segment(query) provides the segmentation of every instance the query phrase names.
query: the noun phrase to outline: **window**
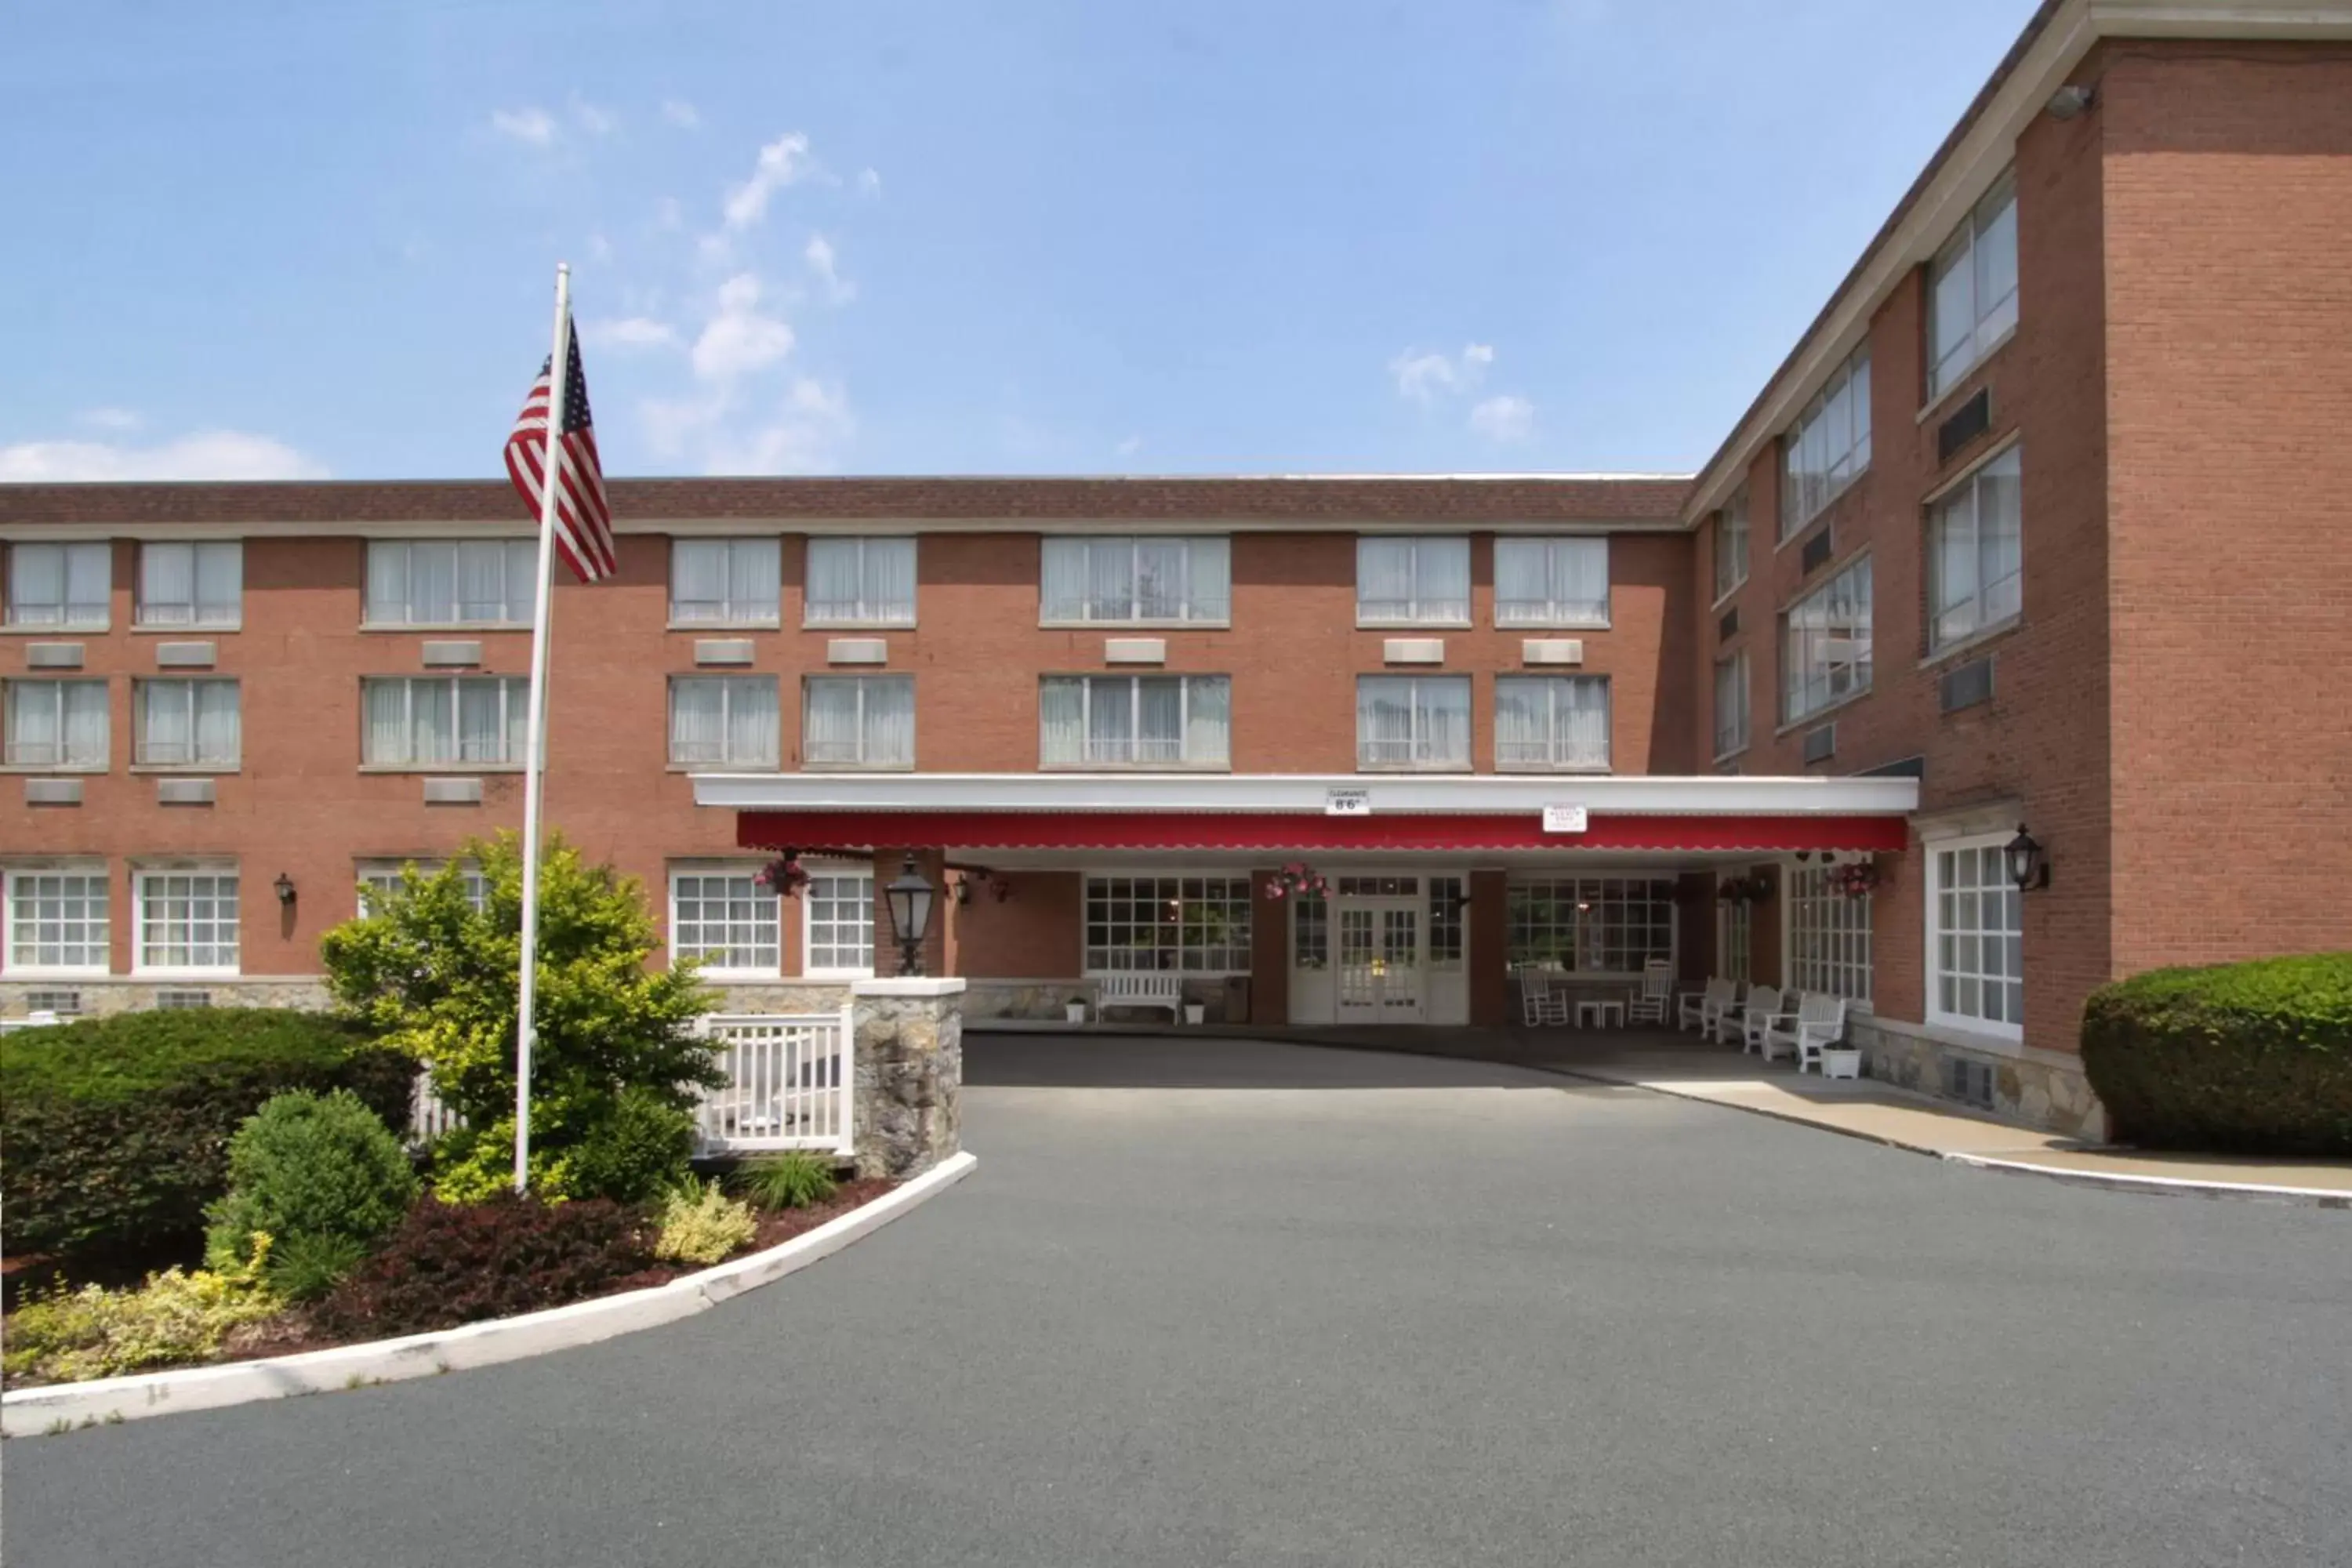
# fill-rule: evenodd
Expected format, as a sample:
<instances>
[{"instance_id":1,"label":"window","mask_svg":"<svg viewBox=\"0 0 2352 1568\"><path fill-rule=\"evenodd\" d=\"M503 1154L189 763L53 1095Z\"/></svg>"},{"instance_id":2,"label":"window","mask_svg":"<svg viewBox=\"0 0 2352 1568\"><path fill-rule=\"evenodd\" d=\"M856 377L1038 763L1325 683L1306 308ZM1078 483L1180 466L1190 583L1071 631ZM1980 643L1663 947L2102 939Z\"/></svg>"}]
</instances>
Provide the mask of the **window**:
<instances>
[{"instance_id":1,"label":"window","mask_svg":"<svg viewBox=\"0 0 2352 1568\"><path fill-rule=\"evenodd\" d=\"M239 541L146 542L140 548L140 591L135 615L136 624L142 626L236 626L241 619L242 544Z\"/></svg>"},{"instance_id":2,"label":"window","mask_svg":"<svg viewBox=\"0 0 2352 1568\"><path fill-rule=\"evenodd\" d=\"M137 876L139 943L136 968L144 971L211 971L236 973L238 963L239 912L239 877L235 871L141 871Z\"/></svg>"},{"instance_id":3,"label":"window","mask_svg":"<svg viewBox=\"0 0 2352 1568\"><path fill-rule=\"evenodd\" d=\"M1837 369L1783 441L1784 476L1780 538L1785 542L1805 526L1869 466L1871 454L1870 358L1867 342Z\"/></svg>"},{"instance_id":4,"label":"window","mask_svg":"<svg viewBox=\"0 0 2352 1568\"><path fill-rule=\"evenodd\" d=\"M1825 864L1793 867L1787 879L1789 984L1793 989L1835 994L1867 1006L1871 996L1872 894L1849 896L1832 884L1832 871Z\"/></svg>"},{"instance_id":5,"label":"window","mask_svg":"<svg viewBox=\"0 0 2352 1568\"><path fill-rule=\"evenodd\" d=\"M668 759L672 764L689 766L715 764L772 769L780 765L780 686L774 676L677 677L670 681L670 735Z\"/></svg>"},{"instance_id":6,"label":"window","mask_svg":"<svg viewBox=\"0 0 2352 1568\"><path fill-rule=\"evenodd\" d=\"M1358 543L1358 619L1360 624L1468 626L1470 622L1469 542L1465 537L1360 537Z\"/></svg>"},{"instance_id":7,"label":"window","mask_svg":"<svg viewBox=\"0 0 2352 1568\"><path fill-rule=\"evenodd\" d=\"M1358 707L1359 769L1467 769L1471 763L1471 691L1469 677L1360 677Z\"/></svg>"},{"instance_id":8,"label":"window","mask_svg":"<svg viewBox=\"0 0 2352 1568\"><path fill-rule=\"evenodd\" d=\"M2013 173L2004 174L1935 258L1931 269L1928 310L1931 363L1928 392L1931 401L1961 380L2015 324L2018 318L2018 277L2016 196Z\"/></svg>"},{"instance_id":9,"label":"window","mask_svg":"<svg viewBox=\"0 0 2352 1568\"><path fill-rule=\"evenodd\" d=\"M671 876L670 944L673 960L705 960L705 973L776 975L781 973L781 900L778 894L757 881L751 869L673 872Z\"/></svg>"},{"instance_id":10,"label":"window","mask_svg":"<svg viewBox=\"0 0 2352 1568\"><path fill-rule=\"evenodd\" d=\"M534 538L457 541L373 541L368 544L366 623L373 626L530 626L535 608L537 546Z\"/></svg>"},{"instance_id":11,"label":"window","mask_svg":"<svg viewBox=\"0 0 2352 1568\"><path fill-rule=\"evenodd\" d=\"M75 542L30 542L12 544L8 550L6 622L12 626L103 629L110 624L111 543L104 541Z\"/></svg>"},{"instance_id":12,"label":"window","mask_svg":"<svg viewBox=\"0 0 2352 1568\"><path fill-rule=\"evenodd\" d=\"M1507 963L1511 965L1576 973L1639 975L1651 959L1673 960L1675 882L1670 878L1632 878L1554 879L1512 883L1507 896Z\"/></svg>"},{"instance_id":13,"label":"window","mask_svg":"<svg viewBox=\"0 0 2352 1568\"><path fill-rule=\"evenodd\" d=\"M1790 606L1782 618L1785 677L1783 718L1792 722L1869 689L1872 676L1872 578L1870 559L1862 557Z\"/></svg>"},{"instance_id":14,"label":"window","mask_svg":"<svg viewBox=\"0 0 2352 1568\"><path fill-rule=\"evenodd\" d=\"M1090 973L1147 970L1203 975L1247 973L1251 966L1251 889L1248 878L1089 877L1087 880L1086 971Z\"/></svg>"},{"instance_id":15,"label":"window","mask_svg":"<svg viewBox=\"0 0 2352 1568\"><path fill-rule=\"evenodd\" d=\"M2022 1037L2022 895L2009 877L2005 834L1929 844L1927 910L1932 982L1927 1013L1928 1022L1952 1024L2016 1037Z\"/></svg>"},{"instance_id":16,"label":"window","mask_svg":"<svg viewBox=\"0 0 2352 1568\"><path fill-rule=\"evenodd\" d=\"M803 761L803 767L910 768L914 765L914 689L911 677L811 677L804 685Z\"/></svg>"},{"instance_id":17,"label":"window","mask_svg":"<svg viewBox=\"0 0 2352 1568\"><path fill-rule=\"evenodd\" d=\"M1743 485L1717 514L1714 547L1714 597L1719 601L1742 584L1748 575L1748 493Z\"/></svg>"},{"instance_id":18,"label":"window","mask_svg":"<svg viewBox=\"0 0 2352 1568\"><path fill-rule=\"evenodd\" d=\"M28 988L23 994L29 1014L50 1013L61 1017L80 1016L83 1012L83 994L78 988Z\"/></svg>"},{"instance_id":19,"label":"window","mask_svg":"<svg viewBox=\"0 0 2352 1568\"><path fill-rule=\"evenodd\" d=\"M520 766L524 762L528 706L528 680L522 677L367 678L362 681L363 711L362 763L373 767L450 768L477 765Z\"/></svg>"},{"instance_id":20,"label":"window","mask_svg":"<svg viewBox=\"0 0 2352 1568\"><path fill-rule=\"evenodd\" d=\"M145 766L236 769L240 757L240 683L231 679L154 679L137 682L135 763Z\"/></svg>"},{"instance_id":21,"label":"window","mask_svg":"<svg viewBox=\"0 0 2352 1568\"><path fill-rule=\"evenodd\" d=\"M2021 447L2013 447L1983 465L1931 507L1928 527L1929 651L1937 650L2017 618L2021 609Z\"/></svg>"},{"instance_id":22,"label":"window","mask_svg":"<svg viewBox=\"0 0 2352 1568\"><path fill-rule=\"evenodd\" d=\"M1611 711L1609 681L1606 676L1514 677L1496 679L1496 765L1498 770L1523 769L1607 770L1611 763Z\"/></svg>"},{"instance_id":23,"label":"window","mask_svg":"<svg viewBox=\"0 0 2352 1568\"><path fill-rule=\"evenodd\" d=\"M8 973L105 973L110 966L110 892L107 876L101 868L70 869L11 870L6 875L6 946L0 963Z\"/></svg>"},{"instance_id":24,"label":"window","mask_svg":"<svg viewBox=\"0 0 2352 1568\"><path fill-rule=\"evenodd\" d=\"M1467 900L1462 877L1432 877L1429 881L1428 964L1433 972L1460 973L1465 965L1465 942L1464 913Z\"/></svg>"},{"instance_id":25,"label":"window","mask_svg":"<svg viewBox=\"0 0 2352 1568\"><path fill-rule=\"evenodd\" d=\"M378 911L386 899L402 893L405 888L404 871L413 869L420 879L434 877L443 869L446 862L429 859L400 862L377 862L362 865L359 873L361 915L365 916ZM467 861L460 864L459 879L467 902L478 913L488 908L488 884L476 862Z\"/></svg>"},{"instance_id":26,"label":"window","mask_svg":"<svg viewBox=\"0 0 2352 1568\"><path fill-rule=\"evenodd\" d=\"M1605 536L1539 539L1497 538L1495 564L1496 625L1499 626L1606 627L1610 622L1609 547Z\"/></svg>"},{"instance_id":27,"label":"window","mask_svg":"<svg viewBox=\"0 0 2352 1568\"><path fill-rule=\"evenodd\" d=\"M1294 967L1303 971L1321 971L1328 968L1329 910L1328 899L1298 898L1290 900L1294 921Z\"/></svg>"},{"instance_id":28,"label":"window","mask_svg":"<svg viewBox=\"0 0 2352 1568\"><path fill-rule=\"evenodd\" d=\"M212 994L209 991L174 988L159 990L154 994L154 1007L158 1010L188 1010L207 1008L212 1005Z\"/></svg>"},{"instance_id":29,"label":"window","mask_svg":"<svg viewBox=\"0 0 2352 1568\"><path fill-rule=\"evenodd\" d=\"M1717 760L1743 752L1749 742L1750 702L1748 653L1744 648L1716 663L1714 691L1714 754Z\"/></svg>"},{"instance_id":30,"label":"window","mask_svg":"<svg viewBox=\"0 0 2352 1568\"><path fill-rule=\"evenodd\" d=\"M1223 676L1052 677L1042 681L1040 758L1043 767L1226 767L1229 756L1230 680Z\"/></svg>"},{"instance_id":31,"label":"window","mask_svg":"<svg viewBox=\"0 0 2352 1568\"><path fill-rule=\"evenodd\" d=\"M100 679L17 679L5 682L5 761L12 766L104 770L109 764L110 716L107 680Z\"/></svg>"},{"instance_id":32,"label":"window","mask_svg":"<svg viewBox=\"0 0 2352 1568\"><path fill-rule=\"evenodd\" d=\"M1226 624L1230 618L1230 542L1223 537L1047 537L1042 543L1041 620L1045 623Z\"/></svg>"},{"instance_id":33,"label":"window","mask_svg":"<svg viewBox=\"0 0 2352 1568\"><path fill-rule=\"evenodd\" d=\"M1752 951L1753 905L1743 900L1717 903L1716 975L1745 984L1752 979Z\"/></svg>"},{"instance_id":34,"label":"window","mask_svg":"<svg viewBox=\"0 0 2352 1568\"><path fill-rule=\"evenodd\" d=\"M876 908L875 882L871 870L828 870L814 867L802 894L805 910L803 973L810 975L851 976L871 975L874 969Z\"/></svg>"},{"instance_id":35,"label":"window","mask_svg":"<svg viewBox=\"0 0 2352 1568\"><path fill-rule=\"evenodd\" d=\"M674 539L669 619L677 625L772 626L780 625L781 541L771 536L721 539Z\"/></svg>"},{"instance_id":36,"label":"window","mask_svg":"<svg viewBox=\"0 0 2352 1568\"><path fill-rule=\"evenodd\" d=\"M804 624L812 626L910 626L916 624L917 544L914 538L817 537L807 542Z\"/></svg>"}]
</instances>

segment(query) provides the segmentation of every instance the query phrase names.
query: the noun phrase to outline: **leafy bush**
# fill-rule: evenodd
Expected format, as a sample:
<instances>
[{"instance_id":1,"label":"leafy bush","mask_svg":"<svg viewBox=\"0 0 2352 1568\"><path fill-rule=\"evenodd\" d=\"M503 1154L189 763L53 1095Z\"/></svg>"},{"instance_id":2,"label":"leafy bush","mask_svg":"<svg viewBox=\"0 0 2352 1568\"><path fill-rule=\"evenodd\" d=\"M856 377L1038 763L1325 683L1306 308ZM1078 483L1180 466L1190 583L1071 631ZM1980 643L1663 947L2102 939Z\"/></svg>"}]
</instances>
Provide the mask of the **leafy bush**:
<instances>
[{"instance_id":1,"label":"leafy bush","mask_svg":"<svg viewBox=\"0 0 2352 1568\"><path fill-rule=\"evenodd\" d=\"M747 1164L736 1173L735 1184L745 1198L758 1209L772 1212L820 1204L833 1197L838 1184L830 1160L806 1151L788 1151L775 1157Z\"/></svg>"},{"instance_id":2,"label":"leafy bush","mask_svg":"<svg viewBox=\"0 0 2352 1568\"><path fill-rule=\"evenodd\" d=\"M382 1248L320 1303L314 1319L325 1331L359 1337L387 1337L452 1327L469 1321L509 1316L583 1300L652 1266L654 1227L642 1209L597 1199L557 1203L506 1193L469 1205L429 1200L419 1203Z\"/></svg>"},{"instance_id":3,"label":"leafy bush","mask_svg":"<svg viewBox=\"0 0 2352 1568\"><path fill-rule=\"evenodd\" d=\"M176 1268L149 1276L142 1288L110 1291L95 1284L68 1291L61 1282L54 1291L28 1302L8 1320L7 1351L0 1362L8 1374L64 1382L114 1376L154 1367L204 1361L214 1355L229 1329L275 1314L281 1307L263 1280L271 1250L268 1237L256 1237L251 1256L227 1270L185 1273Z\"/></svg>"},{"instance_id":4,"label":"leafy bush","mask_svg":"<svg viewBox=\"0 0 2352 1568\"><path fill-rule=\"evenodd\" d=\"M567 1163L562 1185L568 1196L602 1197L628 1204L651 1201L676 1185L688 1173L696 1141L694 1114L642 1088L631 1086L615 1096L610 1114L593 1125Z\"/></svg>"},{"instance_id":5,"label":"leafy bush","mask_svg":"<svg viewBox=\"0 0 2352 1568\"><path fill-rule=\"evenodd\" d=\"M665 1200L655 1253L662 1259L700 1265L717 1264L750 1243L757 1234L757 1222L749 1205L728 1196L717 1183L703 1184L688 1180L671 1192Z\"/></svg>"},{"instance_id":6,"label":"leafy bush","mask_svg":"<svg viewBox=\"0 0 2352 1568\"><path fill-rule=\"evenodd\" d=\"M414 1064L328 1017L284 1009L188 1009L127 1014L0 1036L0 1207L11 1253L66 1253L102 1247L142 1249L200 1233L206 1207L226 1189L229 1139L272 1096L289 1090L350 1090L391 1126L405 1124Z\"/></svg>"},{"instance_id":7,"label":"leafy bush","mask_svg":"<svg viewBox=\"0 0 2352 1568\"><path fill-rule=\"evenodd\" d=\"M2352 952L2271 959L2223 966L2157 970L2101 989L2086 1002L2081 1045L2086 1074L2107 1110L2116 1136L2145 1146L2285 1155L2352 1155Z\"/></svg>"},{"instance_id":8,"label":"leafy bush","mask_svg":"<svg viewBox=\"0 0 2352 1568\"><path fill-rule=\"evenodd\" d=\"M229 1193L208 1212L207 1260L216 1269L249 1253L254 1233L266 1233L277 1239L268 1279L275 1293L298 1301L320 1295L362 1258L370 1247L397 1226L418 1194L419 1184L402 1146L373 1111L347 1090L322 1097L299 1090L270 1099L232 1138L229 1147Z\"/></svg>"}]
</instances>

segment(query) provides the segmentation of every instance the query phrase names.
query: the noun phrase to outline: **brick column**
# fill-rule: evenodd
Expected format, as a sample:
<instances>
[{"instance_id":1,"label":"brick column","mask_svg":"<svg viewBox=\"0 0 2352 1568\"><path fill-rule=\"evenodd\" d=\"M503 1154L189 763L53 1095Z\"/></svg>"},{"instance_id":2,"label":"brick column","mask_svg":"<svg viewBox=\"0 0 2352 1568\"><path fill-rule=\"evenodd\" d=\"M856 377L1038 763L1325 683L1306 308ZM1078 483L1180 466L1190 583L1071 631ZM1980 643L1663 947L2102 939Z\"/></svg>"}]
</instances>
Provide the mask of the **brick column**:
<instances>
[{"instance_id":1,"label":"brick column","mask_svg":"<svg viewBox=\"0 0 2352 1568\"><path fill-rule=\"evenodd\" d=\"M949 919L946 907L950 895L942 849L877 847L874 853L875 897L875 972L879 976L897 976L900 952L887 894L887 885L901 875L907 857L912 855L918 872L933 886L935 897L920 951L924 975L937 977L949 973L946 931Z\"/></svg>"},{"instance_id":2,"label":"brick column","mask_svg":"<svg viewBox=\"0 0 2352 1568\"><path fill-rule=\"evenodd\" d=\"M1472 1025L1486 1027L1506 1026L1511 1020L1507 969L1508 930L1507 899L1507 877L1502 869L1473 870L1470 875L1467 937L1469 944L1469 1013Z\"/></svg>"},{"instance_id":3,"label":"brick column","mask_svg":"<svg viewBox=\"0 0 2352 1568\"><path fill-rule=\"evenodd\" d=\"M1276 873L1275 868L1261 868L1249 872L1252 905L1251 980L1250 1017L1230 1021L1265 1025L1286 1025L1289 1020L1287 991L1289 977L1289 930L1292 899L1274 899L1267 892Z\"/></svg>"},{"instance_id":4,"label":"brick column","mask_svg":"<svg viewBox=\"0 0 2352 1568\"><path fill-rule=\"evenodd\" d=\"M900 978L853 982L855 1161L859 1176L910 1177L957 1152L960 1147L961 1036L964 980L958 978Z\"/></svg>"}]
</instances>

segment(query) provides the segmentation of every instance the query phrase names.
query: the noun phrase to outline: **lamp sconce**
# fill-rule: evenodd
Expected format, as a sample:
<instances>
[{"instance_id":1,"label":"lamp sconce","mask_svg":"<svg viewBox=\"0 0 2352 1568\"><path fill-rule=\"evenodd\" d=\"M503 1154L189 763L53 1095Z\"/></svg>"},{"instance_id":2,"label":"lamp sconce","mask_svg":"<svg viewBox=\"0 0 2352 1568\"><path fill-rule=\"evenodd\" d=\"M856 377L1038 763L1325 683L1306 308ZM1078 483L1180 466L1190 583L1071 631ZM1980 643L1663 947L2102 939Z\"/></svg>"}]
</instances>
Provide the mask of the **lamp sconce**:
<instances>
[{"instance_id":1,"label":"lamp sconce","mask_svg":"<svg viewBox=\"0 0 2352 1568\"><path fill-rule=\"evenodd\" d=\"M2042 845L2030 835L2025 826L2020 823L2017 835L2005 847L2004 852L2011 880L2021 892L2047 889L2051 881L2051 873L2046 852Z\"/></svg>"},{"instance_id":2,"label":"lamp sconce","mask_svg":"<svg viewBox=\"0 0 2352 1568\"><path fill-rule=\"evenodd\" d=\"M290 908L296 903L297 889L289 875L281 872L275 880L273 888L281 907Z\"/></svg>"}]
</instances>

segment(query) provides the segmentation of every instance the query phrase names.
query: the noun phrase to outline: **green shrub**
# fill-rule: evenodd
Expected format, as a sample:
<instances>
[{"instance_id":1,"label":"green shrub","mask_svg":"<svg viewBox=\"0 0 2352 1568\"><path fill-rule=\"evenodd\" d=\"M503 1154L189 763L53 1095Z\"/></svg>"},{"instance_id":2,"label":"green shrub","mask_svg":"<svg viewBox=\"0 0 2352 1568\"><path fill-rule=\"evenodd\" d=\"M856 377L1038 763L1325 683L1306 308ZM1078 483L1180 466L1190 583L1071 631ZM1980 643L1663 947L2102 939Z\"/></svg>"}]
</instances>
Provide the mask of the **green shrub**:
<instances>
[{"instance_id":1,"label":"green shrub","mask_svg":"<svg viewBox=\"0 0 2352 1568\"><path fill-rule=\"evenodd\" d=\"M833 1196L838 1184L830 1160L806 1151L788 1151L778 1156L746 1164L735 1173L735 1187L754 1207L770 1212L821 1204Z\"/></svg>"},{"instance_id":2,"label":"green shrub","mask_svg":"<svg viewBox=\"0 0 2352 1568\"><path fill-rule=\"evenodd\" d=\"M2116 1137L2148 1147L2283 1155L2340 1156L2352 1154L2352 952L2271 959L2216 967L2157 970L2101 989L2086 1002L2081 1042L2085 1072L2106 1109Z\"/></svg>"},{"instance_id":3,"label":"green shrub","mask_svg":"<svg viewBox=\"0 0 2352 1568\"><path fill-rule=\"evenodd\" d=\"M357 1096L340 1090L324 1098L301 1090L274 1097L246 1122L229 1142L229 1193L208 1211L207 1262L216 1269L249 1253L254 1233L268 1233L276 1240L269 1281L276 1293L297 1301L320 1296L341 1278L334 1267L353 1268L372 1246L395 1227L417 1196L419 1184L401 1143Z\"/></svg>"},{"instance_id":4,"label":"green shrub","mask_svg":"<svg viewBox=\"0 0 2352 1568\"><path fill-rule=\"evenodd\" d=\"M405 1125L414 1064L325 1016L283 1009L187 1009L126 1014L0 1036L0 1213L5 1213L5 1245L10 1253L68 1253L97 1248L140 1249L199 1235L206 1208L226 1192L229 1138L265 1101L282 1091L350 1089L390 1126Z\"/></svg>"},{"instance_id":5,"label":"green shrub","mask_svg":"<svg viewBox=\"0 0 2352 1568\"><path fill-rule=\"evenodd\" d=\"M757 1234L757 1222L749 1205L728 1196L717 1183L703 1184L689 1179L670 1193L664 1203L655 1252L657 1258L705 1266L720 1262L751 1241Z\"/></svg>"},{"instance_id":6,"label":"green shrub","mask_svg":"<svg viewBox=\"0 0 2352 1568\"><path fill-rule=\"evenodd\" d=\"M314 1309L314 1321L327 1332L360 1337L385 1337L420 1332L558 1306L592 1297L652 1267L655 1228L643 1209L596 1199L553 1203L509 1191L478 1204L420 1203L384 1245Z\"/></svg>"},{"instance_id":7,"label":"green shrub","mask_svg":"<svg viewBox=\"0 0 2352 1568\"><path fill-rule=\"evenodd\" d=\"M108 1290L93 1283L73 1291L63 1287L28 1302L8 1319L7 1349L0 1363L9 1375L59 1382L88 1380L210 1359L230 1329L273 1315L281 1306L263 1281L271 1248L267 1235L256 1238L254 1251L243 1263L226 1270L184 1273L176 1268L152 1275L136 1289Z\"/></svg>"}]
</instances>

